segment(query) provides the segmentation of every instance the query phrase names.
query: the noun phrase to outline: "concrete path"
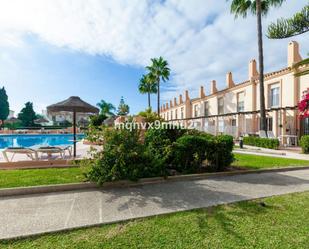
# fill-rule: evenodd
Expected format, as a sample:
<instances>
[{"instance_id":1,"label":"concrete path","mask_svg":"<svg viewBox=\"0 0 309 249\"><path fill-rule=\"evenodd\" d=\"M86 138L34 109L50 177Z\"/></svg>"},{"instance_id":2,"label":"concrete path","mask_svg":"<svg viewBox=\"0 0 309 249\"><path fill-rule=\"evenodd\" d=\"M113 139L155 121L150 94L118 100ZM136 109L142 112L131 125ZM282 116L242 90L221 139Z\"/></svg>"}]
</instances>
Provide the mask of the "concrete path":
<instances>
[{"instance_id":1,"label":"concrete path","mask_svg":"<svg viewBox=\"0 0 309 249\"><path fill-rule=\"evenodd\" d=\"M71 228L111 222L172 212L192 209L256 198L302 191L309 191L309 169L274 173L247 174L221 177L214 177L210 179L185 181L161 183L136 187L81 191L63 192L58 193L0 198L0 239L61 230Z\"/></svg>"}]
</instances>

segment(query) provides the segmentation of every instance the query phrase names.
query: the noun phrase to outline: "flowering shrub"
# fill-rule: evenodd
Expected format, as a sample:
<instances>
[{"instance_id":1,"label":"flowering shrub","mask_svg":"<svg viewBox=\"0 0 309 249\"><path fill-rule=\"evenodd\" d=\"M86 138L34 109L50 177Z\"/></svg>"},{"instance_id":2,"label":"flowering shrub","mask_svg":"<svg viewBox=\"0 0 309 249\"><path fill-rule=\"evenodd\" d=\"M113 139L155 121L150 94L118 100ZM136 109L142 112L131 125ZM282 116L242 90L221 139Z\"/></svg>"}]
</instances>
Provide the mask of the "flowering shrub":
<instances>
[{"instance_id":1,"label":"flowering shrub","mask_svg":"<svg viewBox=\"0 0 309 249\"><path fill-rule=\"evenodd\" d=\"M299 117L301 118L305 118L309 117L309 88L306 88L308 89L303 92L302 100L299 102L298 107L299 113L300 111Z\"/></svg>"}]
</instances>

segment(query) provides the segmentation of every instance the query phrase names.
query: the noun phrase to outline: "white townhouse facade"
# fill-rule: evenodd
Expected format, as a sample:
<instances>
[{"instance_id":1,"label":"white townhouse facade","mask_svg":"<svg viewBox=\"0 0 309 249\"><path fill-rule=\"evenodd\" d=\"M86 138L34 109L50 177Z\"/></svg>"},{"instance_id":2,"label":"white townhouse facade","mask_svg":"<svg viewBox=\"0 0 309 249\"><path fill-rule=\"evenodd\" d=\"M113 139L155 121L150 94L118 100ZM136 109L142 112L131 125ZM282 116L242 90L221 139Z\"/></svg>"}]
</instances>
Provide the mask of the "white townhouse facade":
<instances>
[{"instance_id":1,"label":"white townhouse facade","mask_svg":"<svg viewBox=\"0 0 309 249\"><path fill-rule=\"evenodd\" d=\"M259 75L256 60L249 61L248 74L248 80L240 83L235 83L231 72L226 73L226 88L222 90L218 90L214 79L210 84L210 94L206 96L203 85L199 90L199 96L191 99L186 89L184 99L182 95L161 106L160 112L160 116L169 122L180 123L186 126L191 125L198 129L214 134L223 133L229 134L238 137L247 134L256 134L259 130L260 117L259 110L260 105L259 100ZM309 134L309 119L300 120L298 117L298 111L297 107L298 103L301 99L302 94L309 86L309 74L298 76L295 74L303 72L309 69L309 63L295 68L295 64L303 60L299 52L299 43L292 41L288 44L287 67L277 71L264 74L264 90L267 120L267 128L274 133L275 136L293 135L300 136L303 134Z\"/></svg>"}]
</instances>

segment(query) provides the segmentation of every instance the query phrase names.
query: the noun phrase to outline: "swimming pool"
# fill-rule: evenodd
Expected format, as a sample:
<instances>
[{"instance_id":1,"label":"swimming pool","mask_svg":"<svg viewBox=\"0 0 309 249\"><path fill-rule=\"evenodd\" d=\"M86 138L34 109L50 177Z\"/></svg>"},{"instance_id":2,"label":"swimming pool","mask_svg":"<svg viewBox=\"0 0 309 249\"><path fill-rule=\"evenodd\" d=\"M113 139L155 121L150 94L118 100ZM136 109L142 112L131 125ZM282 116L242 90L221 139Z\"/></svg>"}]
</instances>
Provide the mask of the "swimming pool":
<instances>
[{"instance_id":1,"label":"swimming pool","mask_svg":"<svg viewBox=\"0 0 309 249\"><path fill-rule=\"evenodd\" d=\"M73 141L73 134L19 134L16 134L12 135L0 135L0 149L3 149L9 147L22 147L43 146L53 146L66 145L73 144L72 139ZM84 134L78 134L76 139L80 139L84 138Z\"/></svg>"}]
</instances>

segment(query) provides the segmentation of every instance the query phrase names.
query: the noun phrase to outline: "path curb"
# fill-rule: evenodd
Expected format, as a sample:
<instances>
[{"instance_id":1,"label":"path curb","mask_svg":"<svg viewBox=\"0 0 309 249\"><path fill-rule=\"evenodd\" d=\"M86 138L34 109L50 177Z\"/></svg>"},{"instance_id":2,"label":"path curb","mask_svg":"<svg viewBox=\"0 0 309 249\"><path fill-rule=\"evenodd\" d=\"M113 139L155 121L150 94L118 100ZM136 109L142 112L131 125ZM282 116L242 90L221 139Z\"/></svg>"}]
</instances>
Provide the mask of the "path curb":
<instances>
[{"instance_id":1,"label":"path curb","mask_svg":"<svg viewBox=\"0 0 309 249\"><path fill-rule=\"evenodd\" d=\"M78 183L64 184L48 185L29 187L8 188L0 189L0 197L6 197L22 195L30 195L35 194L50 193L70 191L78 190L97 189L99 190L117 187L130 187L141 186L151 184L165 183L174 181L191 180L196 180L210 178L208 179L219 177L239 175L248 174L255 174L275 172L284 172L289 171L304 170L309 169L309 166L301 166L297 167L289 167L272 169L254 170L241 170L229 172L206 173L198 174L184 175L174 176L170 176L166 178L162 177L147 178L143 178L136 182L134 182L127 180L123 180L114 182L110 182L104 183L101 187L96 184L90 182Z\"/></svg>"}]
</instances>

